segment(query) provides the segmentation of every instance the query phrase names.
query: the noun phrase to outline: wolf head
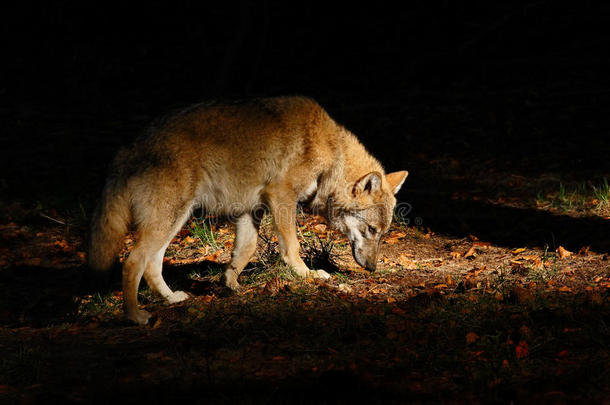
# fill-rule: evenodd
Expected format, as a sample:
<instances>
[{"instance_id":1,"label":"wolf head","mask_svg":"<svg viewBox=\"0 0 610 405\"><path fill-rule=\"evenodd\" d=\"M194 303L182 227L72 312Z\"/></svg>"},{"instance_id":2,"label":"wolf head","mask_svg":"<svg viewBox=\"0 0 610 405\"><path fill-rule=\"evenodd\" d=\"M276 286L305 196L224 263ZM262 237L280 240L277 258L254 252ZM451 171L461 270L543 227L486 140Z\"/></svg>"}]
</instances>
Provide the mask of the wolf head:
<instances>
[{"instance_id":1,"label":"wolf head","mask_svg":"<svg viewBox=\"0 0 610 405\"><path fill-rule=\"evenodd\" d=\"M408 174L407 170L384 175L375 171L363 176L350 186L348 193L349 202L346 209L335 210L335 214L330 216L331 225L345 234L349 239L352 249L353 256L357 263L368 270L372 271L376 270L377 257L381 238L389 229L393 216L393 212L396 202L394 195L398 192ZM329 207L329 212L332 212L333 207Z\"/></svg>"}]
</instances>

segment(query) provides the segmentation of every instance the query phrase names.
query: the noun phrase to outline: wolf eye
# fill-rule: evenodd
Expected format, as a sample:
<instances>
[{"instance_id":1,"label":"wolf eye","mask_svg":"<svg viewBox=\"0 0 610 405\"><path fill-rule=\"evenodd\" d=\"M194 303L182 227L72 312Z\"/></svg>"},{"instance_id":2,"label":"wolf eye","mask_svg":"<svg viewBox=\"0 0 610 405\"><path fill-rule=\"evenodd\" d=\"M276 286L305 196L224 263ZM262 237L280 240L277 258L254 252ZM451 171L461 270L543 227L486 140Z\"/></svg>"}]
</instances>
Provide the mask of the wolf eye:
<instances>
[{"instance_id":1,"label":"wolf eye","mask_svg":"<svg viewBox=\"0 0 610 405\"><path fill-rule=\"evenodd\" d=\"M375 227L369 225L368 228L369 232L372 234L376 234L377 230Z\"/></svg>"}]
</instances>

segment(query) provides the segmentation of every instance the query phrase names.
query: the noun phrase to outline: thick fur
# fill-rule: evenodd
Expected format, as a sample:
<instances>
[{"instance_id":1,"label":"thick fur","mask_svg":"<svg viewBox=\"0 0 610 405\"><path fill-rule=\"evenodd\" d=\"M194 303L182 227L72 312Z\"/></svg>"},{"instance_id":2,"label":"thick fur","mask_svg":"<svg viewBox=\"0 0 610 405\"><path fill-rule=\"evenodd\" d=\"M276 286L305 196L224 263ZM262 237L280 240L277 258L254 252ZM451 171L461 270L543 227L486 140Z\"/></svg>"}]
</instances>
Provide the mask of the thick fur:
<instances>
[{"instance_id":1,"label":"thick fur","mask_svg":"<svg viewBox=\"0 0 610 405\"><path fill-rule=\"evenodd\" d=\"M120 152L113 163L106 187L93 221L89 257L91 268L107 269L115 260L128 226L135 227L137 244L123 266L124 305L127 317L138 323L146 323L150 315L137 307L137 289L143 275L152 289L172 303L188 297L181 291L172 292L161 277L162 260L167 245L189 217L193 208L201 207L210 213L227 215L235 219L236 227L235 247L225 273L225 284L232 289L239 288L237 278L255 251L258 228L258 212L265 208L273 216L283 260L300 276L329 277L324 271L309 270L300 257L295 225L296 205L298 201L308 201L313 210L327 217L331 225L345 233L350 240L356 262L370 269L375 268L380 237L389 228L395 203L394 195L408 174L404 171L386 175L380 163L372 157L352 134L332 120L315 101L302 97L278 97L233 104L195 106L176 114L152 128L130 148Z\"/></svg>"}]
</instances>

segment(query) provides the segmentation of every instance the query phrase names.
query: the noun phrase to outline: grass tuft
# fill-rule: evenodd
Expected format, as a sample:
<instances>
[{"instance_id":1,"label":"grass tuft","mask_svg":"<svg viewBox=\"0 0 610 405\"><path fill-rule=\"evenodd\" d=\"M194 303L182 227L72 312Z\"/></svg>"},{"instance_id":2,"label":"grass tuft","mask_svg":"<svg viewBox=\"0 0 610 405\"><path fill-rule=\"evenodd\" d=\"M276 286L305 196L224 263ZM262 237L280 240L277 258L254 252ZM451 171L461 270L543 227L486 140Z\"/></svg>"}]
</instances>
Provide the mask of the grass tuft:
<instances>
[{"instance_id":1,"label":"grass tuft","mask_svg":"<svg viewBox=\"0 0 610 405\"><path fill-rule=\"evenodd\" d=\"M194 237L198 238L204 245L208 245L212 251L217 251L220 247L216 235L207 219L193 221L191 230Z\"/></svg>"}]
</instances>

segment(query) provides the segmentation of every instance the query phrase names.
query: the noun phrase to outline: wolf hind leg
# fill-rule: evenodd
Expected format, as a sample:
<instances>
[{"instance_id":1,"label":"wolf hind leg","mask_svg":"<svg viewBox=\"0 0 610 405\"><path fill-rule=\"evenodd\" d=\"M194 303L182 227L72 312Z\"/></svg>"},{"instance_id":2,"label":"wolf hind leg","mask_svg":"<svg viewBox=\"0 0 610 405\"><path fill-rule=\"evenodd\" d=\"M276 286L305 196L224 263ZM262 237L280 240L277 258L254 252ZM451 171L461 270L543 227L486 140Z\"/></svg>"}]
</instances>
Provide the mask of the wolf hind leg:
<instances>
[{"instance_id":1,"label":"wolf hind leg","mask_svg":"<svg viewBox=\"0 0 610 405\"><path fill-rule=\"evenodd\" d=\"M185 293L177 291L173 293L166 284L162 276L162 261L165 250L171 239L181 227L188 217L189 209L177 210L180 215L176 216L176 212L156 211L147 213L148 222L140 225L136 237L137 241L136 246L125 262L123 269L123 293L125 314L127 318L139 324L146 324L151 315L147 312L138 308L137 294L139 285L143 275L151 288L170 302L178 302L188 297ZM168 218L178 218L170 222Z\"/></svg>"},{"instance_id":2,"label":"wolf hind leg","mask_svg":"<svg viewBox=\"0 0 610 405\"><path fill-rule=\"evenodd\" d=\"M150 258L145 269L144 276L147 283L153 291L165 299L170 304L180 302L189 298L188 294L182 291L172 291L166 283L162 275L162 267L164 254L171 240L182 227L188 218L190 211L186 210L176 221L168 233L164 244L153 257Z\"/></svg>"},{"instance_id":3,"label":"wolf hind leg","mask_svg":"<svg viewBox=\"0 0 610 405\"><path fill-rule=\"evenodd\" d=\"M260 223L259 219L249 213L240 216L236 222L236 235L234 247L231 256L231 261L227 266L224 275L224 282L226 286L233 290L237 290L241 287L238 282L238 277L251 258L256 248L259 227Z\"/></svg>"},{"instance_id":4,"label":"wolf hind leg","mask_svg":"<svg viewBox=\"0 0 610 405\"><path fill-rule=\"evenodd\" d=\"M182 291L172 291L167 285L162 276L162 266L164 254L166 247L163 247L147 264L144 274L144 278L153 291L165 299L169 304L177 303L189 298L188 294Z\"/></svg>"}]
</instances>

